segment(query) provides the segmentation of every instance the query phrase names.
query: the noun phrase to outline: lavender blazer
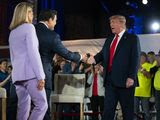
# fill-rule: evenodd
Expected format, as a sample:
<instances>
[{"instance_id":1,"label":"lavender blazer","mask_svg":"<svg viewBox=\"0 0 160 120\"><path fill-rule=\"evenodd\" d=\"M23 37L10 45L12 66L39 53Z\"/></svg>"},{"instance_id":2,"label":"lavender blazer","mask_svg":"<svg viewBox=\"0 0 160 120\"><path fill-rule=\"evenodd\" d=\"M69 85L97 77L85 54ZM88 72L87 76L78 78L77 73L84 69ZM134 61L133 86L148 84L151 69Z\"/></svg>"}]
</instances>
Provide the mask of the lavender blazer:
<instances>
[{"instance_id":1,"label":"lavender blazer","mask_svg":"<svg viewBox=\"0 0 160 120\"><path fill-rule=\"evenodd\" d=\"M13 67L12 74L12 79L14 84L17 81L30 80L28 79L36 78L37 80L44 79L45 79L45 75L43 69L41 60L38 47L38 41L35 30L34 26L32 24L24 23L11 31L9 38L9 46L11 59L11 63Z\"/></svg>"}]
</instances>

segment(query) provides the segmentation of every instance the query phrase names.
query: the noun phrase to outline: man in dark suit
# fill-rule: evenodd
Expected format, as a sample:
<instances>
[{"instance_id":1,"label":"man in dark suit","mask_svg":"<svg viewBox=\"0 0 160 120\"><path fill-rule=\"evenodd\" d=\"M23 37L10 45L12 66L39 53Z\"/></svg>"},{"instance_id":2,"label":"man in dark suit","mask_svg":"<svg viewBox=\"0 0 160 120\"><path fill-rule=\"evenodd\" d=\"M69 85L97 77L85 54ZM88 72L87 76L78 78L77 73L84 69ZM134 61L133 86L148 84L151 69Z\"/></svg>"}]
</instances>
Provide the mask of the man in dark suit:
<instances>
[{"instance_id":1,"label":"man in dark suit","mask_svg":"<svg viewBox=\"0 0 160 120\"><path fill-rule=\"evenodd\" d=\"M74 53L69 51L65 48L61 42L60 37L54 30L54 26L56 25L57 16L57 12L53 10L42 10L39 16L39 23L36 25L35 26L37 35L39 42L39 49L43 66L46 77L45 80L45 88L47 96L48 106L49 106L50 101L50 97L52 89L52 67L51 62L52 64L53 57L55 54L56 53L64 58L75 62L79 62L81 58L80 54L78 53ZM44 120L51 120L50 115L50 109L48 109L46 115L45 114Z\"/></svg>"},{"instance_id":2,"label":"man in dark suit","mask_svg":"<svg viewBox=\"0 0 160 120\"><path fill-rule=\"evenodd\" d=\"M136 84L136 77L139 63L140 53L140 45L138 37L136 35L127 33L126 28L126 20L124 16L119 15L115 15L110 17L110 26L113 34L107 37L107 38L101 51L94 56L90 57L88 61L91 64L96 64L100 62L102 62L102 63L104 67L104 78L105 94L104 109L103 120L113 120L114 118L116 107L119 100L122 110L123 116L123 120L133 120L134 114L134 87Z\"/></svg>"}]
</instances>

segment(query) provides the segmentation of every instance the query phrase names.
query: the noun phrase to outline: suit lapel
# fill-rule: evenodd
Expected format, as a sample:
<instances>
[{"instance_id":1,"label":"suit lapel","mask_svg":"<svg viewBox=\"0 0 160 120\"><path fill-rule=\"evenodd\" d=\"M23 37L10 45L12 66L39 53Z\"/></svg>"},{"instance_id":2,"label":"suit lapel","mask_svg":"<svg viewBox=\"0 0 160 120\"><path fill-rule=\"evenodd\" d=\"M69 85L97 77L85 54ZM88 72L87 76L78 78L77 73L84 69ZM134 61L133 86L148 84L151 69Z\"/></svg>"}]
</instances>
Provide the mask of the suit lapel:
<instances>
[{"instance_id":1,"label":"suit lapel","mask_svg":"<svg viewBox=\"0 0 160 120\"><path fill-rule=\"evenodd\" d=\"M112 36L108 38L107 50L110 50L110 47L112 42L114 38L114 35L112 35Z\"/></svg>"},{"instance_id":2,"label":"suit lapel","mask_svg":"<svg viewBox=\"0 0 160 120\"><path fill-rule=\"evenodd\" d=\"M113 35L109 36L106 40L104 45L105 47L105 48L103 52L104 52L104 56L105 60L104 60L107 64L108 62L106 61L110 60L107 58L109 57L110 45L112 43L114 36L115 35Z\"/></svg>"},{"instance_id":3,"label":"suit lapel","mask_svg":"<svg viewBox=\"0 0 160 120\"><path fill-rule=\"evenodd\" d=\"M114 57L116 56L120 49L120 47L121 49L124 42L125 42L127 37L126 36L127 32L125 32L121 38L116 49Z\"/></svg>"}]
</instances>

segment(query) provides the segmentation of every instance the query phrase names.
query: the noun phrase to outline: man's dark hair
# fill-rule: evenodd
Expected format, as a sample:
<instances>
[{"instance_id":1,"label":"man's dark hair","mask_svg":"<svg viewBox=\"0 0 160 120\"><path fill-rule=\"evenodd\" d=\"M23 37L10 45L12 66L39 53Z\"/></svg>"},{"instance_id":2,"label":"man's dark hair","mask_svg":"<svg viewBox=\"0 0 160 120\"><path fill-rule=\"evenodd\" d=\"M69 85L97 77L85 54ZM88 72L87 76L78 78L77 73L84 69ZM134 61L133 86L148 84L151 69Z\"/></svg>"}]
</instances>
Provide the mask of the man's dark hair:
<instances>
[{"instance_id":1,"label":"man's dark hair","mask_svg":"<svg viewBox=\"0 0 160 120\"><path fill-rule=\"evenodd\" d=\"M8 62L8 60L6 59L0 59L0 64L2 64L4 62Z\"/></svg>"},{"instance_id":2,"label":"man's dark hair","mask_svg":"<svg viewBox=\"0 0 160 120\"><path fill-rule=\"evenodd\" d=\"M7 67L12 69L13 68L12 65L10 65Z\"/></svg>"},{"instance_id":3,"label":"man's dark hair","mask_svg":"<svg viewBox=\"0 0 160 120\"><path fill-rule=\"evenodd\" d=\"M55 19L53 18L57 15L57 11L56 10L52 10L46 9L48 10L42 10L39 15L38 21L48 21L50 18Z\"/></svg>"},{"instance_id":4,"label":"man's dark hair","mask_svg":"<svg viewBox=\"0 0 160 120\"><path fill-rule=\"evenodd\" d=\"M155 52L154 51L150 51L146 54L151 55L155 55Z\"/></svg>"},{"instance_id":5,"label":"man's dark hair","mask_svg":"<svg viewBox=\"0 0 160 120\"><path fill-rule=\"evenodd\" d=\"M143 50L140 55L145 57L147 61L147 55Z\"/></svg>"}]
</instances>

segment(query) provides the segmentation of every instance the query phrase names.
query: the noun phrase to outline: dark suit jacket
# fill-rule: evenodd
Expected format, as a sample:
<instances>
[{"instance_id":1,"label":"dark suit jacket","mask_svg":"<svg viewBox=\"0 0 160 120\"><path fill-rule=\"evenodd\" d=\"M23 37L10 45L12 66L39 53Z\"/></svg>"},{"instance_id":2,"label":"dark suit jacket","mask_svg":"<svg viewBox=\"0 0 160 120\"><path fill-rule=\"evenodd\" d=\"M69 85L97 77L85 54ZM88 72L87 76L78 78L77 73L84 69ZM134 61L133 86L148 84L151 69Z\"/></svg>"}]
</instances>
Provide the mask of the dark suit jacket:
<instances>
[{"instance_id":1,"label":"dark suit jacket","mask_svg":"<svg viewBox=\"0 0 160 120\"><path fill-rule=\"evenodd\" d=\"M112 64L111 72L110 73L111 77L111 81L114 86L119 87L126 87L126 82L127 78L132 78L135 82L136 83L136 79L138 68L140 56L140 45L138 37L135 35L125 32L120 40L118 45L116 49ZM109 54L110 44L111 44L114 37L114 35L112 35L107 38L103 47L101 51L94 56L96 63L102 62L104 69L104 87L107 81L107 75L108 71L107 70L107 66L109 62Z\"/></svg>"},{"instance_id":2,"label":"dark suit jacket","mask_svg":"<svg viewBox=\"0 0 160 120\"><path fill-rule=\"evenodd\" d=\"M73 53L66 49L62 43L60 39L60 36L54 31L50 30L42 23L37 23L39 24L35 25L37 35L39 42L39 49L43 65L45 74L46 74L45 84L45 88L50 89L52 89L52 68L51 64L53 59L53 57L55 54L56 53L64 58L72 61L77 62L80 60L80 55L77 53Z\"/></svg>"}]
</instances>

